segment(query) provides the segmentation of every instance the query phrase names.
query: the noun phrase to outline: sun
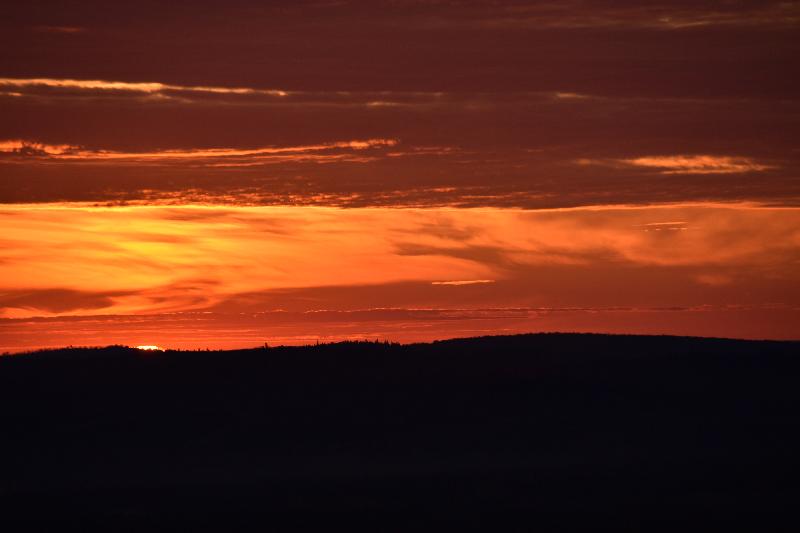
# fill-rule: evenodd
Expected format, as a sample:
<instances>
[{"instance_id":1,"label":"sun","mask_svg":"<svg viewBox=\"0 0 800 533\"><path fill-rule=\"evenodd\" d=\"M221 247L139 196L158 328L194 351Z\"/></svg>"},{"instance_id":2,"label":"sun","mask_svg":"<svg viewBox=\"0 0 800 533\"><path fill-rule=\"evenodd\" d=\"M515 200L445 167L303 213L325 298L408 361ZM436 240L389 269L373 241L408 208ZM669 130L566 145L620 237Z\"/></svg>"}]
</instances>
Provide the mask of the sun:
<instances>
[{"instance_id":1,"label":"sun","mask_svg":"<svg viewBox=\"0 0 800 533\"><path fill-rule=\"evenodd\" d=\"M135 348L139 350L152 351L163 351L163 348L160 347L155 345L140 345Z\"/></svg>"}]
</instances>

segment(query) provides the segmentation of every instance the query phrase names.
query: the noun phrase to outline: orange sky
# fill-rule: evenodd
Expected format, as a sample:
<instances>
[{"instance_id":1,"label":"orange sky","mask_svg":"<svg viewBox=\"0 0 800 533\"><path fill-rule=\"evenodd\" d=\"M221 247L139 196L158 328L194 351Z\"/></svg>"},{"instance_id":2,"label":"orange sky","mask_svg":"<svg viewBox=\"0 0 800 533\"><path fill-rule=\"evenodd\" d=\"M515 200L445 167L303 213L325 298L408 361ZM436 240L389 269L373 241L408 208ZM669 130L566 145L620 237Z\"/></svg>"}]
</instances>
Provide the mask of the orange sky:
<instances>
[{"instance_id":1,"label":"orange sky","mask_svg":"<svg viewBox=\"0 0 800 533\"><path fill-rule=\"evenodd\" d=\"M25 204L0 208L0 220L6 230L0 261L0 349L16 350L41 344L43 328L61 328L53 338L76 344L116 342L182 347L231 346L324 339L378 337L402 341L425 340L464 334L555 329L725 335L792 338L800 300L800 209L721 204L604 207L540 210L497 208L355 208L272 206L156 206L101 207L71 204Z\"/></svg>"},{"instance_id":2,"label":"orange sky","mask_svg":"<svg viewBox=\"0 0 800 533\"><path fill-rule=\"evenodd\" d=\"M69 344L155 344L178 347L225 347L363 337L409 341L491 333L556 330L799 338L800 107L794 77L800 55L800 6L794 1L559 2L384 0L169 3L144 0L134 4L87 1L75 5L44 0L7 7L0 27L0 351Z\"/></svg>"}]
</instances>

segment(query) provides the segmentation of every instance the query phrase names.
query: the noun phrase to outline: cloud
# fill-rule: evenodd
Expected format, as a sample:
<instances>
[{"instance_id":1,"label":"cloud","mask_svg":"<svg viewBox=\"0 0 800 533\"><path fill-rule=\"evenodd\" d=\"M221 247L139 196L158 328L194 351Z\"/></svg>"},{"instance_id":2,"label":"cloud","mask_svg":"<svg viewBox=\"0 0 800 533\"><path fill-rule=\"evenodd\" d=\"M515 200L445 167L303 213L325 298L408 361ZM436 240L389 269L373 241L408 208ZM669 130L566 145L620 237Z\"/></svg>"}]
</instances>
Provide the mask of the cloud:
<instances>
[{"instance_id":1,"label":"cloud","mask_svg":"<svg viewBox=\"0 0 800 533\"><path fill-rule=\"evenodd\" d=\"M274 146L251 148L222 148L170 149L136 152L128 152L104 150L94 150L72 145L56 145L24 140L10 140L0 141L0 154L35 157L65 161L123 161L136 162L159 161L194 161L232 159L224 165L235 166L268 162L357 160L361 159L342 153L332 153L338 151L352 152L378 148L393 147L400 142L395 139L365 139L296 146Z\"/></svg>"},{"instance_id":2,"label":"cloud","mask_svg":"<svg viewBox=\"0 0 800 533\"><path fill-rule=\"evenodd\" d=\"M619 160L621 163L637 167L654 168L665 174L724 174L765 171L775 167L763 164L746 157L703 155L675 155L673 156L648 156Z\"/></svg>"},{"instance_id":3,"label":"cloud","mask_svg":"<svg viewBox=\"0 0 800 533\"><path fill-rule=\"evenodd\" d=\"M478 280L464 280L442 281L434 281L430 283L433 285L458 286L495 283L495 280L487 279L482 279Z\"/></svg>"},{"instance_id":4,"label":"cloud","mask_svg":"<svg viewBox=\"0 0 800 533\"><path fill-rule=\"evenodd\" d=\"M333 309L388 306L597 305L650 303L679 304L705 297L701 290L714 290L713 298L782 302L800 296L793 267L800 258L799 209L720 205L598 208L530 211L511 209L346 209L311 207L139 206L111 207L36 204L0 208L0 289L5 316L19 317L49 314L86 314L96 307L117 315L212 309L224 304L231 313L271 309Z\"/></svg>"},{"instance_id":5,"label":"cloud","mask_svg":"<svg viewBox=\"0 0 800 533\"><path fill-rule=\"evenodd\" d=\"M395 108L420 110L451 107L474 108L478 106L509 106L539 104L551 101L575 101L595 99L593 95L567 91L550 90L536 91L503 91L503 93L479 91L362 90L295 90L291 91L250 87L196 86L171 84L154 81L131 82L127 81L60 78L7 78L0 78L0 94L55 99L134 99L137 103L208 104L234 104L254 106L267 104L273 106L315 106L362 107L366 109Z\"/></svg>"},{"instance_id":6,"label":"cloud","mask_svg":"<svg viewBox=\"0 0 800 533\"><path fill-rule=\"evenodd\" d=\"M0 290L0 311L12 309L17 309L36 312L59 313L75 312L81 310L98 310L112 307L115 302L115 298L130 295L129 291L96 292L61 288L50 288L46 289L22 289Z\"/></svg>"},{"instance_id":7,"label":"cloud","mask_svg":"<svg viewBox=\"0 0 800 533\"><path fill-rule=\"evenodd\" d=\"M554 98L564 100L584 100L594 98L590 95L572 92L556 92L553 96Z\"/></svg>"},{"instance_id":8,"label":"cloud","mask_svg":"<svg viewBox=\"0 0 800 533\"><path fill-rule=\"evenodd\" d=\"M510 253L513 249L497 244L457 243L453 242L445 246L425 243L404 241L395 243L394 253L399 256L421 257L430 256L436 256L472 262L478 265L490 265L494 268L510 268L517 264Z\"/></svg>"},{"instance_id":9,"label":"cloud","mask_svg":"<svg viewBox=\"0 0 800 533\"><path fill-rule=\"evenodd\" d=\"M62 156L79 151L79 147L65 144L61 144L57 145L41 143L33 141L15 140L5 140L0 142L0 153L28 156Z\"/></svg>"},{"instance_id":10,"label":"cloud","mask_svg":"<svg viewBox=\"0 0 800 533\"><path fill-rule=\"evenodd\" d=\"M660 155L658 156L644 156L631 158L611 159L595 159L583 158L575 160L578 165L589 166L593 165L602 166L652 169L666 175L671 174L737 174L751 172L759 172L774 169L778 167L758 162L751 158L742 156L690 155Z\"/></svg>"},{"instance_id":11,"label":"cloud","mask_svg":"<svg viewBox=\"0 0 800 533\"><path fill-rule=\"evenodd\" d=\"M45 88L112 91L125 91L150 95L160 95L166 98L169 91L176 91L194 93L253 95L280 97L288 96L288 92L275 89L259 89L243 87L189 86L167 84L156 82L132 82L97 80L84 80L64 78L0 78L0 87L33 88Z\"/></svg>"},{"instance_id":12,"label":"cloud","mask_svg":"<svg viewBox=\"0 0 800 533\"><path fill-rule=\"evenodd\" d=\"M206 201L274 204L279 202L358 206L400 205L515 206L531 208L620 203L684 202L693 200L754 201L798 205L800 182L793 178L800 156L791 142L798 127L796 101L680 100L600 96L585 86L563 87L592 96L582 99L527 93L449 93L407 96L408 106L400 110L356 108L363 93L303 95L292 94L279 100L295 104L216 106L152 105L123 92L101 91L120 95L121 100L97 101L77 95L99 91L71 89L59 101L0 97L0 139L18 140L1 152L0 201L181 201L193 202L204 194ZM297 149L344 140L403 139L398 145L357 150L357 145L327 150L252 154L252 150L280 148ZM695 157L698 153L733 158L725 166L699 165L699 160L679 166L662 158ZM644 166L623 161L654 157L673 167ZM752 173L768 173L768 179L751 180ZM395 91L386 98L401 99L404 91ZM734 173L744 165L753 171ZM579 157L586 165L574 165Z\"/></svg>"},{"instance_id":13,"label":"cloud","mask_svg":"<svg viewBox=\"0 0 800 533\"><path fill-rule=\"evenodd\" d=\"M78 99L87 98L116 99L134 99L139 103L162 103L185 104L203 103L212 104L275 105L362 106L366 108L397 107L446 105L454 101L465 103L486 98L484 94L450 94L437 91L377 91L373 90L345 91L336 90L324 91L292 91L251 87L231 87L208 85L183 85L149 81L132 82L128 81L60 78L7 78L0 78L0 94L45 98ZM514 95L511 99L538 100L557 97L554 92L522 93Z\"/></svg>"}]
</instances>

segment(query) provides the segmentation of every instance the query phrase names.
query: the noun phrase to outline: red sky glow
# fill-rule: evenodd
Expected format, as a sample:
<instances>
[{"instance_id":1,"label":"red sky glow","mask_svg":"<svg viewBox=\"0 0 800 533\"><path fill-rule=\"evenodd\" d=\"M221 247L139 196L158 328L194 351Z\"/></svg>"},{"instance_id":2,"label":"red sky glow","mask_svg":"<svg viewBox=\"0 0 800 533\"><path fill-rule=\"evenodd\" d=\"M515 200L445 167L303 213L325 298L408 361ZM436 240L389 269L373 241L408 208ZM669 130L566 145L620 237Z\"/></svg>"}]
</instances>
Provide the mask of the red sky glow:
<instances>
[{"instance_id":1,"label":"red sky glow","mask_svg":"<svg viewBox=\"0 0 800 533\"><path fill-rule=\"evenodd\" d=\"M800 339L800 103L794 81L800 55L800 3L775 1L555 2L494 1L178 2L97 3L36 1L6 8L0 27L0 352L66 345L154 345L170 348L223 348L365 338L412 342L462 336L556 330Z\"/></svg>"}]
</instances>

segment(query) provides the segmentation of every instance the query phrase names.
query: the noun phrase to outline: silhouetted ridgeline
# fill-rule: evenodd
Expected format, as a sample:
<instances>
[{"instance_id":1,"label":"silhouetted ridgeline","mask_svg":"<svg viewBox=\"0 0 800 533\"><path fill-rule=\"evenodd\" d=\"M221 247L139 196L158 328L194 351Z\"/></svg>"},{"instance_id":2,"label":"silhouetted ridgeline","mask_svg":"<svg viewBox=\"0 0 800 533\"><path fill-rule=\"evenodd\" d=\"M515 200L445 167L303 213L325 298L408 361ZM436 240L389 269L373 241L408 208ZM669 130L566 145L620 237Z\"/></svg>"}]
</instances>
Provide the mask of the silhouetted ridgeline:
<instances>
[{"instance_id":1,"label":"silhouetted ridgeline","mask_svg":"<svg viewBox=\"0 0 800 533\"><path fill-rule=\"evenodd\" d=\"M328 529L333 521L355 522L375 531L457 527L484 530L576 529L638 531L699 529L712 526L757 530L796 529L795 509L800 498L800 343L667 337L542 334L455 340L415 345L355 343L214 352L143 352L123 347L54 350L0 358L0 453L0 520L55 526L68 522L94 522L114 530L171 528L180 525L219 530L258 522L293 529Z\"/></svg>"}]
</instances>

